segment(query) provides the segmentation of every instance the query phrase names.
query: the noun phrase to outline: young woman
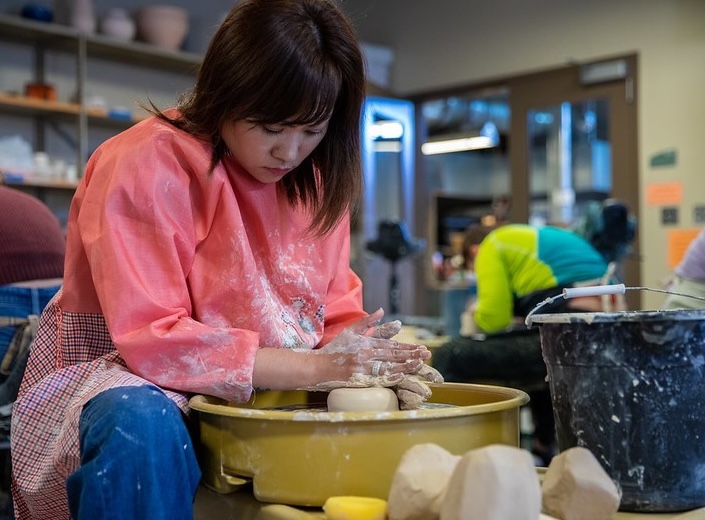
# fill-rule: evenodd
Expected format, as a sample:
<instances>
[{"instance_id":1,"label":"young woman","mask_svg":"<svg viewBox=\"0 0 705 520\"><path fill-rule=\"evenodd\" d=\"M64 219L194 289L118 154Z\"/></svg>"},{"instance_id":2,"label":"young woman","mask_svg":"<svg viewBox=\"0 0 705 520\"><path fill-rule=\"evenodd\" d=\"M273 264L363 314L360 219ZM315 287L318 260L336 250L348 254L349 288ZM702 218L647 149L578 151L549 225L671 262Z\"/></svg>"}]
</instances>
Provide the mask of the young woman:
<instances>
[{"instance_id":1,"label":"young woman","mask_svg":"<svg viewBox=\"0 0 705 520\"><path fill-rule=\"evenodd\" d=\"M361 282L349 268L349 213L356 208L361 187L359 128L364 89L363 63L354 30L332 0L245 0L234 8L214 36L202 64L194 90L177 108L160 113L105 142L92 156L70 209L63 290L45 310L12 418L13 496L18 519L109 518L192 519L192 503L200 475L185 420L189 395L200 393L240 402L247 401L255 388L284 389L343 386L380 375L395 378L417 373L431 354L425 347L391 340L400 327L397 321L378 325L384 312L365 313L361 307Z\"/></svg>"}]
</instances>

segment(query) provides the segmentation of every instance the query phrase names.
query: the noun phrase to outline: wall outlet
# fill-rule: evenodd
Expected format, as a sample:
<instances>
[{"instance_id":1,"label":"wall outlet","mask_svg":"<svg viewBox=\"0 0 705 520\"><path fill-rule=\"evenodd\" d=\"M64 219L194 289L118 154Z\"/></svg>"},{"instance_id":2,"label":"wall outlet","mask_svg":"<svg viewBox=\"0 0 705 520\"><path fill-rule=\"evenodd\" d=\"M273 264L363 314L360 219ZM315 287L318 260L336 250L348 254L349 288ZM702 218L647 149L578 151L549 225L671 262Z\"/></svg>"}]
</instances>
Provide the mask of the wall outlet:
<instances>
[{"instance_id":1,"label":"wall outlet","mask_svg":"<svg viewBox=\"0 0 705 520\"><path fill-rule=\"evenodd\" d=\"M694 209L694 221L697 223L705 223L705 206L695 206Z\"/></svg>"},{"instance_id":2,"label":"wall outlet","mask_svg":"<svg viewBox=\"0 0 705 520\"><path fill-rule=\"evenodd\" d=\"M661 209L661 220L663 225L674 225L678 223L678 208L674 207L666 207Z\"/></svg>"}]
</instances>

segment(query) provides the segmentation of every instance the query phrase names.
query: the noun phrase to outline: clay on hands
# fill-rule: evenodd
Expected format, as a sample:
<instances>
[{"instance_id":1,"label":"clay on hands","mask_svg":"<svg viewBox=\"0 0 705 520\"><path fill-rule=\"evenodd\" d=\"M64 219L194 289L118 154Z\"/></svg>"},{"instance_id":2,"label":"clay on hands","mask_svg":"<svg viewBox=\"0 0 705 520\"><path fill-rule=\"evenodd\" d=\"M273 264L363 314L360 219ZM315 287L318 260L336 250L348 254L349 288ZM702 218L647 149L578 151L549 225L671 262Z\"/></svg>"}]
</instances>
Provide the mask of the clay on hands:
<instances>
[{"instance_id":1,"label":"clay on hands","mask_svg":"<svg viewBox=\"0 0 705 520\"><path fill-rule=\"evenodd\" d=\"M338 388L357 388L380 387L393 387L400 383L404 377L404 373L390 374L379 376L375 376L359 373L354 373L348 380L342 381L330 381L322 382L312 386L301 388L304 390L328 392Z\"/></svg>"},{"instance_id":2,"label":"clay on hands","mask_svg":"<svg viewBox=\"0 0 705 520\"><path fill-rule=\"evenodd\" d=\"M564 520L610 520L619 508L621 496L615 484L591 452L585 447L573 447L554 457L545 474L542 485L543 507L544 512Z\"/></svg>"},{"instance_id":3,"label":"clay on hands","mask_svg":"<svg viewBox=\"0 0 705 520\"><path fill-rule=\"evenodd\" d=\"M398 396L400 409L404 410L417 409L433 394L426 382L437 383L442 383L444 379L440 372L428 365L424 364L415 375L405 375L402 379L396 386L397 398Z\"/></svg>"},{"instance_id":4,"label":"clay on hands","mask_svg":"<svg viewBox=\"0 0 705 520\"><path fill-rule=\"evenodd\" d=\"M384 314L379 311L358 321L345 329L331 341L320 349L311 352L311 354L341 354L341 363L344 356L354 356L359 367L359 371L354 373L346 380L326 381L300 389L314 391L330 391L337 388L394 387L403 381L406 375L417 372L425 366L422 357L409 357L410 352L425 351L425 346L399 342L389 339L398 334L402 323L397 320L381 324L377 324Z\"/></svg>"}]
</instances>

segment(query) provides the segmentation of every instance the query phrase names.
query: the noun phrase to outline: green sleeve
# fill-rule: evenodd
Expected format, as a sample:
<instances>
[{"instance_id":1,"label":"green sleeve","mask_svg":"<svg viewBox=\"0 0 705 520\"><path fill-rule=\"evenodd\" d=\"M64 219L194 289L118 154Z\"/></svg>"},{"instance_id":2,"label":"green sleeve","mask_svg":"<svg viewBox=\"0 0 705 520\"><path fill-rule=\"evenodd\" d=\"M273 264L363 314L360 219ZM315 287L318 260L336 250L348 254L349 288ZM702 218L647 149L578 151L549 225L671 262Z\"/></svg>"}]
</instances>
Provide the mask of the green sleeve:
<instances>
[{"instance_id":1,"label":"green sleeve","mask_svg":"<svg viewBox=\"0 0 705 520\"><path fill-rule=\"evenodd\" d=\"M475 306L474 320L478 327L487 332L494 332L502 330L511 324L513 316L513 294L510 283L511 275L507 271L507 267L502 257L501 246L491 234L483 241L475 259L475 272L477 279L477 298Z\"/></svg>"}]
</instances>

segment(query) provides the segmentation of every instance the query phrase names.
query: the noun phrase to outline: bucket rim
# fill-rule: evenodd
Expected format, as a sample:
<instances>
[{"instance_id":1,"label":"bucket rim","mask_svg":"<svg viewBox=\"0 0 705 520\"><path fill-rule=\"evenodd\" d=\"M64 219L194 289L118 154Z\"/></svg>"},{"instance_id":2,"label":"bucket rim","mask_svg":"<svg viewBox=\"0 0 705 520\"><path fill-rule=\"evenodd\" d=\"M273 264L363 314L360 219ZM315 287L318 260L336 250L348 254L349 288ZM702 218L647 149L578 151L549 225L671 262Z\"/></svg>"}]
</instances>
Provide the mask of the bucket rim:
<instances>
[{"instance_id":1,"label":"bucket rim","mask_svg":"<svg viewBox=\"0 0 705 520\"><path fill-rule=\"evenodd\" d=\"M588 324L596 322L601 323L628 322L642 322L647 321L651 322L662 321L682 321L705 320L705 309L665 309L663 310L636 310L609 312L588 312L535 314L531 316L531 320L532 324L563 324L580 322Z\"/></svg>"}]
</instances>

